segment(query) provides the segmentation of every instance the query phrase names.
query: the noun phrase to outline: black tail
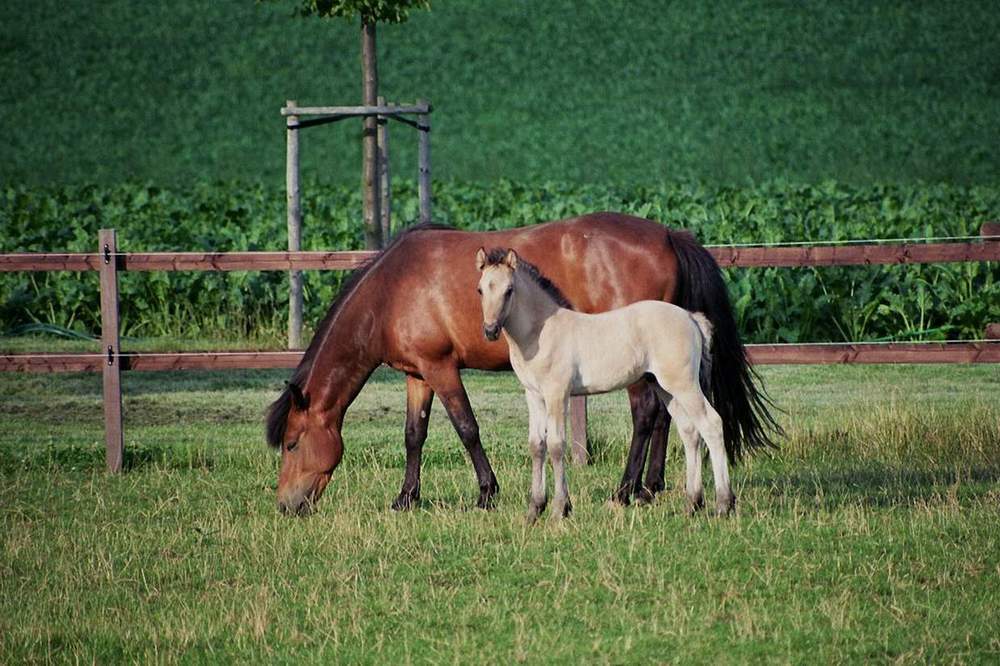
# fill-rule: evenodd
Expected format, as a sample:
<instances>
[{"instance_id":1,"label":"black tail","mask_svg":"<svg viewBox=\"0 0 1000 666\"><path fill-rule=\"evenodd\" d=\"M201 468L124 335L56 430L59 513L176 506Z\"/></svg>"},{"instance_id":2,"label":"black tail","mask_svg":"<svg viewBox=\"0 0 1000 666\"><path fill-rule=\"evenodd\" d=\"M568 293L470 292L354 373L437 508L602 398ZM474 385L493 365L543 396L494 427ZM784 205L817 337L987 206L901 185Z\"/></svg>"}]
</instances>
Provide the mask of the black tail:
<instances>
[{"instance_id":1,"label":"black tail","mask_svg":"<svg viewBox=\"0 0 1000 666\"><path fill-rule=\"evenodd\" d=\"M703 312L713 326L710 400L723 421L725 446L730 461L735 464L746 454L751 454L760 449L777 448L772 438L781 435L782 431L770 412L774 406L764 390L760 377L749 364L734 318L727 289L718 265L713 256L688 232L668 231L667 241L674 251L678 262L678 278L676 304L692 312Z\"/></svg>"}]
</instances>

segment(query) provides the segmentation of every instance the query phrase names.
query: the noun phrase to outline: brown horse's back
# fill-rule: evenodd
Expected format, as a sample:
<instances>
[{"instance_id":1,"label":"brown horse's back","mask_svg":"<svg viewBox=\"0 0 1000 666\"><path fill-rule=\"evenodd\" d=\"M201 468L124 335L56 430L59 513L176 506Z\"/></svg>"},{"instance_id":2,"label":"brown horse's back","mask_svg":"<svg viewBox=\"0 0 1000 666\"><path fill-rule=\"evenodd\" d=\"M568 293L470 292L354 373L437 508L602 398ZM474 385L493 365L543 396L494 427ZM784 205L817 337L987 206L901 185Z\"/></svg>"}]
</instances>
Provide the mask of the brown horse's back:
<instances>
[{"instance_id":1,"label":"brown horse's back","mask_svg":"<svg viewBox=\"0 0 1000 666\"><path fill-rule=\"evenodd\" d=\"M620 214L600 213L523 228L492 232L468 232L446 229L431 229L406 235L373 269L393 277L377 281L383 286L377 300L384 306L382 332L383 361L401 370L419 375L425 363L450 362L462 367L493 370L509 367L508 350L503 339L488 343L483 334L479 300L476 291L478 276L474 261L478 248L511 247L552 280L580 312L601 312L641 300L674 300L676 289L676 258L667 241L668 231L656 222Z\"/></svg>"}]
</instances>

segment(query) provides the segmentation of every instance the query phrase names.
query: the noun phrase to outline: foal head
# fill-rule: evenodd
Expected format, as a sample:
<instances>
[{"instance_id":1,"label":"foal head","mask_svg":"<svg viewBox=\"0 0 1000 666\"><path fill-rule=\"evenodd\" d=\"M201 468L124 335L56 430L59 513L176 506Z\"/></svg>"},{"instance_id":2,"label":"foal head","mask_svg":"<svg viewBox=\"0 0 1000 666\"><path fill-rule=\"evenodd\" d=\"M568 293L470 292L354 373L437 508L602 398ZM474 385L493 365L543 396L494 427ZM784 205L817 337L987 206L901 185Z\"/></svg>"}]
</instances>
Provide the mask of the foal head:
<instances>
[{"instance_id":1,"label":"foal head","mask_svg":"<svg viewBox=\"0 0 1000 666\"><path fill-rule=\"evenodd\" d=\"M309 513L329 483L334 469L339 465L343 455L343 444L338 426L316 409L310 409L309 397L294 383L290 383L280 397L272 406L268 416L268 442L281 451L281 465L278 481L277 496L279 509L285 514L302 515Z\"/></svg>"},{"instance_id":2,"label":"foal head","mask_svg":"<svg viewBox=\"0 0 1000 666\"><path fill-rule=\"evenodd\" d=\"M487 339L493 341L497 339L510 312L514 293L515 274L518 264L518 257L513 248L505 251L492 250L488 255L484 248L479 248L476 257L476 267L482 273L477 290L480 295L483 314L483 330Z\"/></svg>"}]
</instances>

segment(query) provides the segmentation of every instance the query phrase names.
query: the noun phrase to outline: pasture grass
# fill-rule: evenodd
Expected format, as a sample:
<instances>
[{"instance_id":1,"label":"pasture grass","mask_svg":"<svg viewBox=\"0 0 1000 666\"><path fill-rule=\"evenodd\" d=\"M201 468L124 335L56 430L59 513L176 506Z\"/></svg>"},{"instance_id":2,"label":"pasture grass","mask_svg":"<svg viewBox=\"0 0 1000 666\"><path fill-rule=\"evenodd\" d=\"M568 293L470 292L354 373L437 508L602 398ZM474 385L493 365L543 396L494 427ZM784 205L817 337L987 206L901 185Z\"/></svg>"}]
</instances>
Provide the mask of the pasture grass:
<instances>
[{"instance_id":1,"label":"pasture grass","mask_svg":"<svg viewBox=\"0 0 1000 666\"><path fill-rule=\"evenodd\" d=\"M684 515L680 456L672 444L667 491L653 506L620 508L605 502L621 473L630 426L623 394L594 397L590 410L595 464L569 471L575 513L560 525L523 526L522 516L530 472L524 445L527 409L513 375L467 372L467 384L503 491L496 511L477 511L472 468L437 402L425 453L422 505L408 514L388 511L402 475L403 386L400 374L379 370L347 414L345 460L313 517L285 519L273 507L278 459L262 445L261 414L288 374L280 371L125 374L127 473L113 478L103 472L99 375L3 375L0 390L0 661L176 661L523 662L995 662L1000 656L1000 508L1000 374L994 366L766 367L762 370L788 433L779 453L754 459L733 471L739 513L726 520Z\"/></svg>"}]
</instances>

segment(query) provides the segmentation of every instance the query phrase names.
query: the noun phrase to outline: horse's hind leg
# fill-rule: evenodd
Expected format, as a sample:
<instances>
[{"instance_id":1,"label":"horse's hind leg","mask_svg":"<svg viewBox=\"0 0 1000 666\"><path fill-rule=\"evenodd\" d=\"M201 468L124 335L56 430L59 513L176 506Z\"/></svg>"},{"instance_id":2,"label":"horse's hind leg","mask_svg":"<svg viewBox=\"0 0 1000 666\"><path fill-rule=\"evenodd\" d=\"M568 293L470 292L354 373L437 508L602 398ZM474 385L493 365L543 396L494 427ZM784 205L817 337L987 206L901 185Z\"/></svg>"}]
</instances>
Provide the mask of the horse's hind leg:
<instances>
[{"instance_id":1,"label":"horse's hind leg","mask_svg":"<svg viewBox=\"0 0 1000 666\"><path fill-rule=\"evenodd\" d=\"M659 400L647 381L641 381L628 386L628 393L633 425L633 433L625 470L618 488L611 499L623 505L629 505L632 496L640 493L640 479L646 460L647 444L660 408Z\"/></svg>"},{"instance_id":2,"label":"horse's hind leg","mask_svg":"<svg viewBox=\"0 0 1000 666\"><path fill-rule=\"evenodd\" d=\"M408 374L406 378L407 398L407 406L405 431L406 469L400 493L391 506L393 510L408 510L420 500L420 478L422 450L427 434L429 418L434 392L426 382Z\"/></svg>"},{"instance_id":3,"label":"horse's hind leg","mask_svg":"<svg viewBox=\"0 0 1000 666\"><path fill-rule=\"evenodd\" d=\"M638 495L639 501L648 503L653 501L656 495L665 489L664 474L665 465L668 455L668 440L671 418L666 408L657 400L658 407L649 441L649 459L644 484ZM650 392L656 394L651 387Z\"/></svg>"},{"instance_id":4,"label":"horse's hind leg","mask_svg":"<svg viewBox=\"0 0 1000 666\"><path fill-rule=\"evenodd\" d=\"M437 394L462 442L469 454L477 477L480 493L477 504L478 508L492 508L499 486L481 442L477 423L457 368L453 365L435 367L423 372L425 379Z\"/></svg>"}]
</instances>

